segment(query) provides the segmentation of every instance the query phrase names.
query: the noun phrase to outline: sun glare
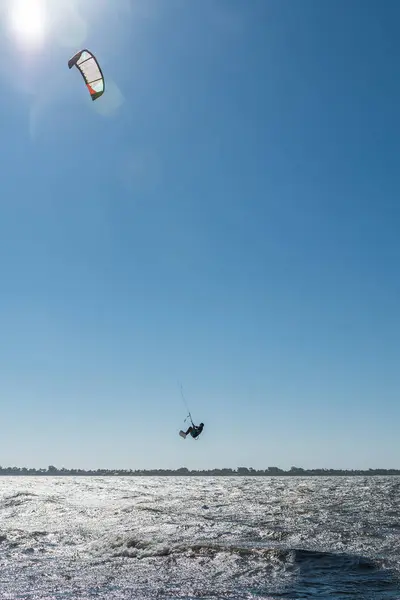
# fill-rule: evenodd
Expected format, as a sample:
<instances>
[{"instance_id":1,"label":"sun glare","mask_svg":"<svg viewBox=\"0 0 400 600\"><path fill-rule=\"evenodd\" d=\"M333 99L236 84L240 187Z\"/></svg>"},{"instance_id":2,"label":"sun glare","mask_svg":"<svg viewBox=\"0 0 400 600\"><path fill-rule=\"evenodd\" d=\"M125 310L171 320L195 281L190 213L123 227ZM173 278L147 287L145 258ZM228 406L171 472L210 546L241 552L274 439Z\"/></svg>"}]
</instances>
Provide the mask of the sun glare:
<instances>
[{"instance_id":1,"label":"sun glare","mask_svg":"<svg viewBox=\"0 0 400 600\"><path fill-rule=\"evenodd\" d=\"M10 4L9 13L10 26L13 33L21 43L28 45L40 45L44 39L46 31L46 13L44 0L11 0Z\"/></svg>"}]
</instances>

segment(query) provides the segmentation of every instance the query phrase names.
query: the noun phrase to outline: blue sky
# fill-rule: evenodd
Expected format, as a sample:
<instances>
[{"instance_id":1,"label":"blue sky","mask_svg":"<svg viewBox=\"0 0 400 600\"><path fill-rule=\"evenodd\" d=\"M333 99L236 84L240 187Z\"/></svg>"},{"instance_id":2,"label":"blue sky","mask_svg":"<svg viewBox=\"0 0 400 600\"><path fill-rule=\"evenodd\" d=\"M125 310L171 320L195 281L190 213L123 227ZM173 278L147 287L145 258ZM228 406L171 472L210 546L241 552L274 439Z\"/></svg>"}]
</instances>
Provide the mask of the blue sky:
<instances>
[{"instance_id":1,"label":"blue sky","mask_svg":"<svg viewBox=\"0 0 400 600\"><path fill-rule=\"evenodd\" d=\"M2 10L0 111L2 116L0 223L0 377L1 416L0 463L6 465L127 468L281 467L400 467L400 445L398 436L400 379L399 361L400 153L399 5L396 1L195 0L79 0L59 3L30 0L43 17L23 19L25 4L17 15L4 0ZM67 59L83 46L97 54L106 78L106 94L92 104L77 70L68 71ZM186 415L179 389L181 381L195 420L205 422L204 436L198 443L177 436Z\"/></svg>"}]
</instances>

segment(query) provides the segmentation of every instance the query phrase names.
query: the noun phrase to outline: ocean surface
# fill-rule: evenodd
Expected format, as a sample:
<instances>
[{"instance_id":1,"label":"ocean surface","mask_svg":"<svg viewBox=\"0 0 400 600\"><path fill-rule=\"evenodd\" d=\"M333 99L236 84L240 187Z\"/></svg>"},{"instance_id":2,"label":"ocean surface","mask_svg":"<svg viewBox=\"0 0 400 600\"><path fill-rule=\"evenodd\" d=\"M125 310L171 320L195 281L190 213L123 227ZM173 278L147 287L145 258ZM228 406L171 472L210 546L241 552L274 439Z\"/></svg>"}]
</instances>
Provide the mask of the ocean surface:
<instances>
[{"instance_id":1,"label":"ocean surface","mask_svg":"<svg viewBox=\"0 0 400 600\"><path fill-rule=\"evenodd\" d=\"M108 600L137 599L303 599L400 599L400 477L317 477L313 478L211 477L0 477L0 599L54 600L103 598Z\"/></svg>"}]
</instances>

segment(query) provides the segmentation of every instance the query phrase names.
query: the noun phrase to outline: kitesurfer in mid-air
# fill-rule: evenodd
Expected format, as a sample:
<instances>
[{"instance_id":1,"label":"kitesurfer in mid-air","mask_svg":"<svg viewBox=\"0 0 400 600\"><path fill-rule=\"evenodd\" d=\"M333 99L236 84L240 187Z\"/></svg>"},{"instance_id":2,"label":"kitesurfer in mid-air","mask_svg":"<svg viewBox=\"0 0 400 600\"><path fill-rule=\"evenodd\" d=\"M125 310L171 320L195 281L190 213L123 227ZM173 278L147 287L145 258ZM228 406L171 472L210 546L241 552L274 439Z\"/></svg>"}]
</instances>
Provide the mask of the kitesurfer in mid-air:
<instances>
[{"instance_id":1,"label":"kitesurfer in mid-air","mask_svg":"<svg viewBox=\"0 0 400 600\"><path fill-rule=\"evenodd\" d=\"M180 433L182 437L186 437L189 433L192 437L193 438L197 438L202 432L204 427L204 423L199 423L201 424L197 426L192 423L192 425L188 428L186 432L181 431Z\"/></svg>"}]
</instances>

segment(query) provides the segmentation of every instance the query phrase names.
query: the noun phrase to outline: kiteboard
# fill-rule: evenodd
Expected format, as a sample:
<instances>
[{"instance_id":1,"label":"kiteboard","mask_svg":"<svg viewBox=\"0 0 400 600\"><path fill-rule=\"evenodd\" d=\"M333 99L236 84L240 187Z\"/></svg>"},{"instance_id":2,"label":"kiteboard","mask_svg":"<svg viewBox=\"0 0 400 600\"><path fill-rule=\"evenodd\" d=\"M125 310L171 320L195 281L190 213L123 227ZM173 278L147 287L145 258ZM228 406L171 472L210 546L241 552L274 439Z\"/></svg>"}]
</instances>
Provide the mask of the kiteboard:
<instances>
[{"instance_id":1,"label":"kiteboard","mask_svg":"<svg viewBox=\"0 0 400 600\"><path fill-rule=\"evenodd\" d=\"M185 439L186 437L186 433L181 430L179 431L179 435Z\"/></svg>"}]
</instances>

